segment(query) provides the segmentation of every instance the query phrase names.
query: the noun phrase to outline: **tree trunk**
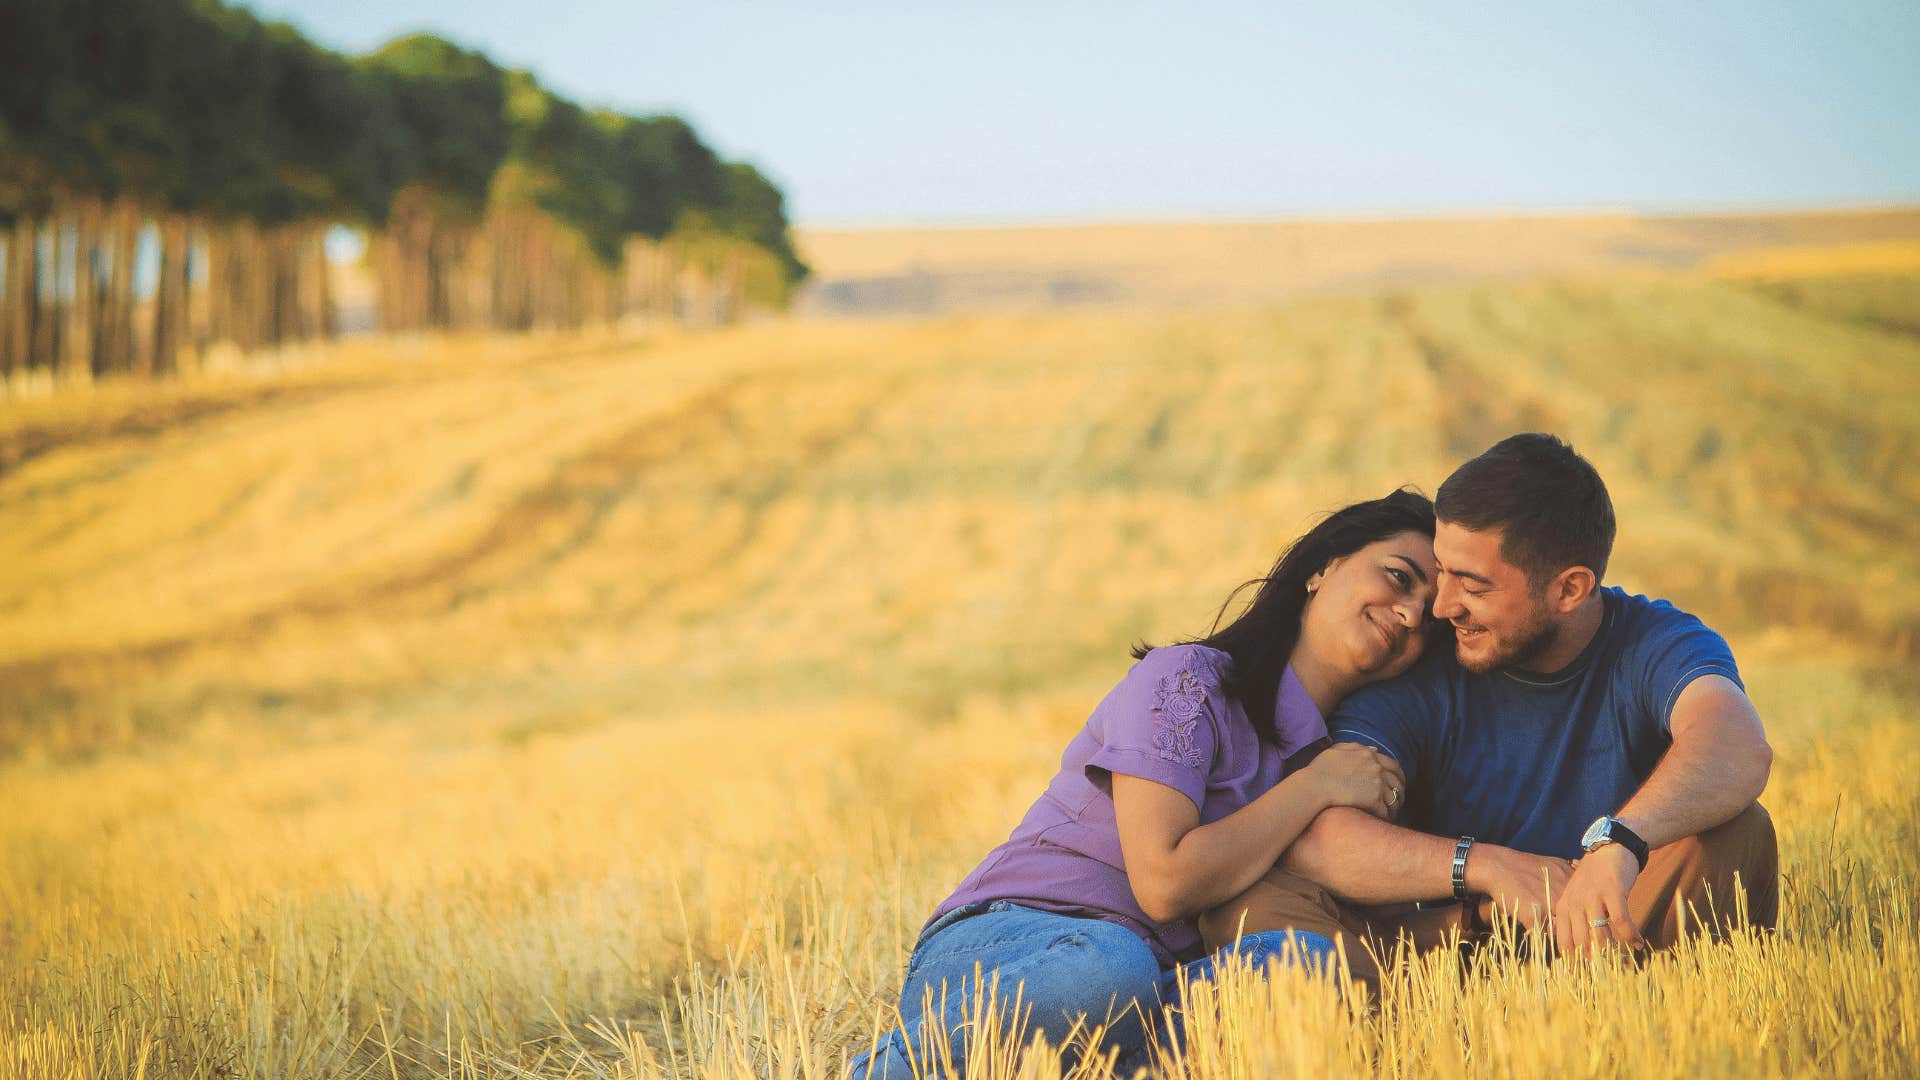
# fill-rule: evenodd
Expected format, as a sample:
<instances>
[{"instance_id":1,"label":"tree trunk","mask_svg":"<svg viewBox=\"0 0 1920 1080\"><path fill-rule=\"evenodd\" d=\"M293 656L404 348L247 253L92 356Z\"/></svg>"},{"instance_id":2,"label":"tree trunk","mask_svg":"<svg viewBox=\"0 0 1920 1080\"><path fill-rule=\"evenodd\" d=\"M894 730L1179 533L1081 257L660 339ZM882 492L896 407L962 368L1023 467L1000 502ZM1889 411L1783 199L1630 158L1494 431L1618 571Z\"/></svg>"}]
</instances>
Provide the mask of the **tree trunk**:
<instances>
[{"instance_id":1,"label":"tree trunk","mask_svg":"<svg viewBox=\"0 0 1920 1080\"><path fill-rule=\"evenodd\" d=\"M291 228L282 225L266 232L268 272L268 341L276 348L297 337L299 314Z\"/></svg>"},{"instance_id":2,"label":"tree trunk","mask_svg":"<svg viewBox=\"0 0 1920 1080\"><path fill-rule=\"evenodd\" d=\"M388 333L420 331L434 325L438 311L444 307L438 296L435 243L438 226L430 197L423 191L409 189L396 194L378 250L377 272L380 280L381 328Z\"/></svg>"},{"instance_id":3,"label":"tree trunk","mask_svg":"<svg viewBox=\"0 0 1920 1080\"><path fill-rule=\"evenodd\" d=\"M332 279L332 263L327 253L325 238L327 229L322 228L317 235L315 246L316 261L315 268L315 286L317 302L318 323L316 334L321 340L329 340L335 337L338 331L338 317Z\"/></svg>"},{"instance_id":4,"label":"tree trunk","mask_svg":"<svg viewBox=\"0 0 1920 1080\"><path fill-rule=\"evenodd\" d=\"M431 329L445 331L454 325L453 299L448 288L453 269L458 263L457 242L450 229L435 227L423 242L424 274L423 278L424 324Z\"/></svg>"},{"instance_id":5,"label":"tree trunk","mask_svg":"<svg viewBox=\"0 0 1920 1080\"><path fill-rule=\"evenodd\" d=\"M250 222L243 223L239 238L240 245L236 266L235 286L238 291L240 318L243 326L241 348L244 353L251 354L266 346L270 340L270 263L263 231Z\"/></svg>"},{"instance_id":6,"label":"tree trunk","mask_svg":"<svg viewBox=\"0 0 1920 1080\"><path fill-rule=\"evenodd\" d=\"M137 209L126 201L115 202L106 213L102 243L106 258L106 280L97 322L97 338L94 354L93 373L98 376L131 368L133 283L133 270L140 219Z\"/></svg>"},{"instance_id":7,"label":"tree trunk","mask_svg":"<svg viewBox=\"0 0 1920 1080\"><path fill-rule=\"evenodd\" d=\"M31 365L38 289L36 249L37 225L34 219L24 213L14 220L8 238L4 302L0 304L4 317L0 331L5 337L4 345L8 377L23 371Z\"/></svg>"},{"instance_id":8,"label":"tree trunk","mask_svg":"<svg viewBox=\"0 0 1920 1080\"><path fill-rule=\"evenodd\" d=\"M502 214L496 227L497 245L494 255L496 278L495 328L503 330L525 330L531 328L532 316L528 286L531 255L528 227L523 214L510 211Z\"/></svg>"},{"instance_id":9,"label":"tree trunk","mask_svg":"<svg viewBox=\"0 0 1920 1080\"><path fill-rule=\"evenodd\" d=\"M0 248L4 248L4 260L0 260L0 397L4 397L14 365L11 329L14 300L14 284L18 274L15 245L10 227L7 234L0 237Z\"/></svg>"},{"instance_id":10,"label":"tree trunk","mask_svg":"<svg viewBox=\"0 0 1920 1080\"><path fill-rule=\"evenodd\" d=\"M654 307L659 318L664 322L673 322L679 318L679 287L681 268L677 251L672 245L661 241L655 248L655 282L656 294Z\"/></svg>"},{"instance_id":11,"label":"tree trunk","mask_svg":"<svg viewBox=\"0 0 1920 1080\"><path fill-rule=\"evenodd\" d=\"M719 290L718 321L724 325L731 325L739 321L743 307L745 271L744 259L738 247L729 246L725 254L717 286Z\"/></svg>"},{"instance_id":12,"label":"tree trunk","mask_svg":"<svg viewBox=\"0 0 1920 1080\"><path fill-rule=\"evenodd\" d=\"M190 313L188 309L188 232L186 220L178 214L168 214L161 221L159 235L159 274L156 288L152 352L145 366L148 372L155 375L169 375L179 370L179 354L185 341Z\"/></svg>"},{"instance_id":13,"label":"tree trunk","mask_svg":"<svg viewBox=\"0 0 1920 1080\"><path fill-rule=\"evenodd\" d=\"M221 222L208 226L206 242L207 261L206 270L207 287L206 299L209 346L233 342L235 333L233 276L234 240L235 226L230 222Z\"/></svg>"},{"instance_id":14,"label":"tree trunk","mask_svg":"<svg viewBox=\"0 0 1920 1080\"><path fill-rule=\"evenodd\" d=\"M141 238L146 226L145 213L137 206L130 203L124 206L115 258L125 269L116 283L115 320L115 353L110 359L115 372L130 372L136 366L139 349L136 313L138 304L137 285L138 258Z\"/></svg>"},{"instance_id":15,"label":"tree trunk","mask_svg":"<svg viewBox=\"0 0 1920 1080\"><path fill-rule=\"evenodd\" d=\"M211 221L190 218L186 249L189 253L188 308L191 315L189 326L192 353L204 362L215 339L214 317L211 309L215 286L210 267L217 226Z\"/></svg>"},{"instance_id":16,"label":"tree trunk","mask_svg":"<svg viewBox=\"0 0 1920 1080\"><path fill-rule=\"evenodd\" d=\"M71 257L67 243L67 211L65 205L57 202L47 221L46 236L47 255L42 266L42 312L36 329L39 336L35 350L37 367L57 377L63 356L62 347L67 313L70 306Z\"/></svg>"},{"instance_id":17,"label":"tree trunk","mask_svg":"<svg viewBox=\"0 0 1920 1080\"><path fill-rule=\"evenodd\" d=\"M73 244L71 284L61 338L60 377L64 380L73 380L92 373L95 363L95 329L98 319L97 302L99 261L96 254L101 211L98 202L90 199L79 202L71 213Z\"/></svg>"},{"instance_id":18,"label":"tree trunk","mask_svg":"<svg viewBox=\"0 0 1920 1080\"><path fill-rule=\"evenodd\" d=\"M285 323L287 330L286 338L299 342L307 340L313 333L312 295L310 261L308 256L309 228L303 225L289 225L284 230L284 255L287 291L284 299L289 309Z\"/></svg>"},{"instance_id":19,"label":"tree trunk","mask_svg":"<svg viewBox=\"0 0 1920 1080\"><path fill-rule=\"evenodd\" d=\"M303 341L309 336L311 323L306 248L306 229L298 224L281 228L280 256L283 268L283 293L281 299L284 308L282 322L283 329L282 342Z\"/></svg>"}]
</instances>

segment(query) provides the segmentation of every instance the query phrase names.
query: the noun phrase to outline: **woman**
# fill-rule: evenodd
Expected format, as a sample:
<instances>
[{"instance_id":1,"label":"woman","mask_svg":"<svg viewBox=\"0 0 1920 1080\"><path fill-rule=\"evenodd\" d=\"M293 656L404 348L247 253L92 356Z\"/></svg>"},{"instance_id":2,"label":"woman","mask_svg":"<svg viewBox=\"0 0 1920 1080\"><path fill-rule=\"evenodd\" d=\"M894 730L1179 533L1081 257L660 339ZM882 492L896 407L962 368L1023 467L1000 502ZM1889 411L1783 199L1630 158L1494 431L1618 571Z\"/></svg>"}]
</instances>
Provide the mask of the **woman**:
<instances>
[{"instance_id":1,"label":"woman","mask_svg":"<svg viewBox=\"0 0 1920 1080\"><path fill-rule=\"evenodd\" d=\"M1079 1025L1107 1025L1103 1043L1131 1061L1143 1055L1159 1005L1170 1004L1182 970L1188 979L1209 977L1214 959L1204 957L1196 920L1206 909L1230 900L1261 877L1323 808L1345 804L1390 817L1405 785L1396 763L1368 747L1327 744L1324 716L1351 690L1406 671L1424 651L1434 582L1434 508L1425 496L1402 490L1331 514L1285 551L1242 616L1201 641L1134 651L1138 662L1098 707L1063 755L1061 769L1013 833L936 908L913 950L898 1008L909 1026L894 1030L851 1063L855 1080L917 1076L942 1060L957 1073L965 1064L977 969L1004 1004L1006 1036L1019 1045L1041 1031L1057 1046ZM1228 946L1256 965L1288 948L1317 959L1331 955L1334 943L1319 935L1270 930Z\"/></svg>"}]
</instances>

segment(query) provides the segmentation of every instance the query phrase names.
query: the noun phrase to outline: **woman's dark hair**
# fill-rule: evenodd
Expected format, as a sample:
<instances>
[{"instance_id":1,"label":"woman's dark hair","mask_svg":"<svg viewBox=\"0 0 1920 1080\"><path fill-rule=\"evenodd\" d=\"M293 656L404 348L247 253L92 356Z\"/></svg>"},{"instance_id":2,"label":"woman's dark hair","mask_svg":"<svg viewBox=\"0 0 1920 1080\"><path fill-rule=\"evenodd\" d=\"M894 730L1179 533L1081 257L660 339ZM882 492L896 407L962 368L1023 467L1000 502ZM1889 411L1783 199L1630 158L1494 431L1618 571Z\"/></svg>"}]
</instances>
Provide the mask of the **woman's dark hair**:
<instances>
[{"instance_id":1,"label":"woman's dark hair","mask_svg":"<svg viewBox=\"0 0 1920 1080\"><path fill-rule=\"evenodd\" d=\"M1261 739L1274 741L1273 720L1278 687L1299 637L1308 579L1336 558L1347 556L1370 544L1409 531L1432 537L1435 531L1435 506L1424 494L1403 487L1381 498L1354 503L1329 514L1284 550L1270 573L1239 585L1223 605L1208 636L1186 642L1219 650L1231 656L1232 668L1225 691L1240 700ZM1257 589L1249 606L1224 629L1219 624L1243 589ZM1136 659L1144 658L1154 646L1139 644L1132 651Z\"/></svg>"}]
</instances>

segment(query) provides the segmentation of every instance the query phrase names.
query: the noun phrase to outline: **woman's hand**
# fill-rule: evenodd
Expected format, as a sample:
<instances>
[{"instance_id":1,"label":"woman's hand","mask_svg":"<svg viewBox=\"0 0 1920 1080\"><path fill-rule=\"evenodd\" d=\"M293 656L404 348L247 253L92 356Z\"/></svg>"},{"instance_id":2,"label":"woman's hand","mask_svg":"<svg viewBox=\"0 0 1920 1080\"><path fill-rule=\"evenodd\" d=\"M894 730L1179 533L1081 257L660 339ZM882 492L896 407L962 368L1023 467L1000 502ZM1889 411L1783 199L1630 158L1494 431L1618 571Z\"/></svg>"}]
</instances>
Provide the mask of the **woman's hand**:
<instances>
[{"instance_id":1,"label":"woman's hand","mask_svg":"<svg viewBox=\"0 0 1920 1080\"><path fill-rule=\"evenodd\" d=\"M1405 783L1403 771L1393 758L1370 747L1355 743L1336 743L1317 755L1305 771L1318 782L1328 806L1351 806L1391 822L1405 801Z\"/></svg>"},{"instance_id":2,"label":"woman's hand","mask_svg":"<svg viewBox=\"0 0 1920 1080\"><path fill-rule=\"evenodd\" d=\"M1156 781L1117 772L1112 774L1112 797L1124 865L1134 897L1148 918L1162 922L1191 918L1242 893L1270 869L1300 834L1330 805L1353 806L1385 818L1405 800L1403 774L1394 760L1363 746L1336 744L1321 752L1310 766L1296 771L1242 809L1202 826L1199 807L1185 794Z\"/></svg>"}]
</instances>

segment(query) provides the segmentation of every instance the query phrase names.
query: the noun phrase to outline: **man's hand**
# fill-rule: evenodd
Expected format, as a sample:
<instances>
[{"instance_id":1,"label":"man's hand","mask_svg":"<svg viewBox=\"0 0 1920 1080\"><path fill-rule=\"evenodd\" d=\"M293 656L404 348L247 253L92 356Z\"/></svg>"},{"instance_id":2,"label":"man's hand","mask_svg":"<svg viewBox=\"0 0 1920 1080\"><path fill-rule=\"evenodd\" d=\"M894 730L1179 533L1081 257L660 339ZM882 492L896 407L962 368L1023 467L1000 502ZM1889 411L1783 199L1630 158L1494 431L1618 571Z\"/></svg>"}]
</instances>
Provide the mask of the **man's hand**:
<instances>
[{"instance_id":1,"label":"man's hand","mask_svg":"<svg viewBox=\"0 0 1920 1080\"><path fill-rule=\"evenodd\" d=\"M1495 908L1505 911L1529 929L1544 926L1570 880L1573 866L1566 860L1529 854L1492 844L1476 843L1469 852L1466 869L1467 885L1470 891L1488 896Z\"/></svg>"},{"instance_id":2,"label":"man's hand","mask_svg":"<svg viewBox=\"0 0 1920 1080\"><path fill-rule=\"evenodd\" d=\"M1562 891L1556 896L1553 913L1554 940L1562 955L1587 947L1614 944L1630 948L1643 948L1646 942L1629 914L1628 894L1641 868L1633 854L1620 844L1610 843L1594 849L1580 859Z\"/></svg>"}]
</instances>

